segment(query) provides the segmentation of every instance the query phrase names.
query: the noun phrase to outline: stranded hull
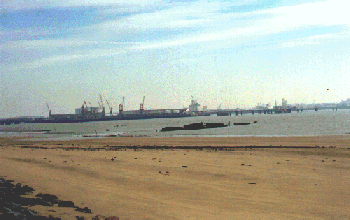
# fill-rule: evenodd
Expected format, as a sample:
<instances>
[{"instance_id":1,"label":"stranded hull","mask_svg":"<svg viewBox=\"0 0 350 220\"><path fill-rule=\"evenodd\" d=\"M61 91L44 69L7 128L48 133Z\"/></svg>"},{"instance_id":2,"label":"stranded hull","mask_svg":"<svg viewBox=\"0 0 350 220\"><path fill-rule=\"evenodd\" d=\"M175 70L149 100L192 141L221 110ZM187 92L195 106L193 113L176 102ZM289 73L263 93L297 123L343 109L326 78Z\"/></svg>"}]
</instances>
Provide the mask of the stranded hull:
<instances>
[{"instance_id":1,"label":"stranded hull","mask_svg":"<svg viewBox=\"0 0 350 220\"><path fill-rule=\"evenodd\" d=\"M223 123L206 123L200 122L202 123L193 123L186 125L185 125L182 127L166 127L161 129L162 132L165 131L185 130L198 130L202 129L215 128L226 127L230 125L231 124L226 125Z\"/></svg>"}]
</instances>

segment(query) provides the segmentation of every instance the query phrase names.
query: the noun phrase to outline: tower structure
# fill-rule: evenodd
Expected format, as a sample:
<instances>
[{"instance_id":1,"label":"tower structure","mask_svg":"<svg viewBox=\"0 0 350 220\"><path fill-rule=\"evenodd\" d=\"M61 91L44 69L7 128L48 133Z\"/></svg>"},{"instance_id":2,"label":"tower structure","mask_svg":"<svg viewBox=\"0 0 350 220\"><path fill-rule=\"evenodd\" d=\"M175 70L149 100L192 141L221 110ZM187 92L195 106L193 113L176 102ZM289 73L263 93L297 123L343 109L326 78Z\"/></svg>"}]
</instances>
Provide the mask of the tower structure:
<instances>
[{"instance_id":1,"label":"tower structure","mask_svg":"<svg viewBox=\"0 0 350 220\"><path fill-rule=\"evenodd\" d=\"M192 112L197 112L199 109L200 104L195 100L193 99L192 98L191 103L189 106L189 111Z\"/></svg>"}]
</instances>

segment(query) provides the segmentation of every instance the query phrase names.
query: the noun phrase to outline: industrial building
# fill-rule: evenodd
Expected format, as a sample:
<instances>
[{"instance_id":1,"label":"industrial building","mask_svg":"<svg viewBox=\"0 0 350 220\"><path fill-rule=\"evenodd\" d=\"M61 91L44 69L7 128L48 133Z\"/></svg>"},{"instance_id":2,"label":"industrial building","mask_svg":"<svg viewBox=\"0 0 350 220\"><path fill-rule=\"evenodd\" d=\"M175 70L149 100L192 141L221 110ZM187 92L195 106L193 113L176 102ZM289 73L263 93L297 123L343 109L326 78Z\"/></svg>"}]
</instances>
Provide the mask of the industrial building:
<instances>
[{"instance_id":1,"label":"industrial building","mask_svg":"<svg viewBox=\"0 0 350 220\"><path fill-rule=\"evenodd\" d=\"M200 105L196 100L192 99L191 102L191 104L189 106L189 112L192 113L197 112L199 111L199 107Z\"/></svg>"},{"instance_id":2,"label":"industrial building","mask_svg":"<svg viewBox=\"0 0 350 220\"><path fill-rule=\"evenodd\" d=\"M87 112L96 113L98 112L100 108L98 107L86 107L84 111ZM75 114L81 114L83 110L82 108L76 108L75 110Z\"/></svg>"},{"instance_id":3,"label":"industrial building","mask_svg":"<svg viewBox=\"0 0 350 220\"><path fill-rule=\"evenodd\" d=\"M51 110L49 110L49 118L50 120L77 119L96 119L101 118L105 116L105 108L103 107L101 112L97 111L99 110L99 107L85 107L84 105L80 108L75 109L75 114L51 114Z\"/></svg>"}]
</instances>

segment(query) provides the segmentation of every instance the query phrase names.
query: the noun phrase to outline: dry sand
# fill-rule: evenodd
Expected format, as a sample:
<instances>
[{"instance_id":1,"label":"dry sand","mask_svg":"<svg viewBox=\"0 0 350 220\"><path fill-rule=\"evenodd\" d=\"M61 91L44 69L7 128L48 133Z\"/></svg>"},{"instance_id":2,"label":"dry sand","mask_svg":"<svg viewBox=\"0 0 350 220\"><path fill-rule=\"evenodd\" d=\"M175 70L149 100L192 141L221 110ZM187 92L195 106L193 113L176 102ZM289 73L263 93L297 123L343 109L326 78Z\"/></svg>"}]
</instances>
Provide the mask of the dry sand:
<instances>
[{"instance_id":1,"label":"dry sand","mask_svg":"<svg viewBox=\"0 0 350 220\"><path fill-rule=\"evenodd\" d=\"M33 206L32 209L64 219L75 219L75 215L84 216L88 219L95 215L118 216L122 219L350 219L350 212L348 207L350 203L350 135L338 136L308 137L278 137L194 138L116 138L51 142L33 142L17 140L10 138L0 138L0 175L35 188L35 193L47 193L56 195L59 199L72 201L78 206L92 209L92 214L82 214L68 208ZM66 147L92 148L108 146L156 145L161 146L280 146L320 146L320 148L306 149L293 148L289 149L235 149L231 151L199 150L165 150L125 149L118 151L67 150ZM24 146L42 146L50 149L20 148Z\"/></svg>"}]
</instances>

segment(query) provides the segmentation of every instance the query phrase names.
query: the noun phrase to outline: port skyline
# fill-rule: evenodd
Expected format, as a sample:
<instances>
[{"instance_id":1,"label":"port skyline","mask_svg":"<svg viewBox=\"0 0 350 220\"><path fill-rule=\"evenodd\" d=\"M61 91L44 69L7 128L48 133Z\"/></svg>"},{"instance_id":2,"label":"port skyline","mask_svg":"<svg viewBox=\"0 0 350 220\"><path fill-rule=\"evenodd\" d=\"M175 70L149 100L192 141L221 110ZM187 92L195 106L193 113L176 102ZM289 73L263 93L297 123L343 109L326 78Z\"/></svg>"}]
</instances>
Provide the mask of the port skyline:
<instances>
[{"instance_id":1,"label":"port skyline","mask_svg":"<svg viewBox=\"0 0 350 220\"><path fill-rule=\"evenodd\" d=\"M350 90L348 72L350 68L349 59L350 22L347 18L346 0L267 1L166 1L122 0L117 2L97 0L78 2L60 2L49 0L44 4L37 2L26 3L16 0L3 2L5 24L2 31L4 42L0 47L4 55L0 60L0 89L1 117L13 117L23 115L47 115L46 102L55 113L71 112L85 100L96 107L100 92L115 110L125 96L125 109L138 109L143 97L146 97L145 108L180 108L189 104L192 96L209 109L221 108L251 108L260 103L268 103L285 98L290 103L323 103L340 102L349 98Z\"/></svg>"},{"instance_id":2,"label":"port skyline","mask_svg":"<svg viewBox=\"0 0 350 220\"><path fill-rule=\"evenodd\" d=\"M203 105L197 102L196 98L191 100L195 102L200 105L195 111L213 112L226 111L234 112L235 111L264 110L277 108L284 109L297 109L314 110L315 108L326 109L335 109L350 108L350 98L341 102L321 103L288 103L288 100L284 99L280 102L275 101L273 105L269 102L268 104L256 103L258 104L254 106L242 107L244 108L238 106L234 107L229 107L219 105L218 107L208 108L208 105ZM27 117L39 118L42 117L48 117L49 108L52 112L52 110L46 102L47 112L42 115L16 115L9 117L0 117L2 119L8 118ZM191 110L190 103L186 106L183 106L179 108L153 108L149 105L145 105L145 110L149 111L153 110L157 110L164 109L162 110L171 109L186 109ZM77 113L77 110L82 108L77 106L70 111L65 112L53 110L53 114L71 114ZM93 105L88 101L89 105L85 105L85 108L92 110L92 108L97 109L102 112L102 109ZM124 108L124 112L137 112L141 109L134 107L136 108ZM117 106L111 106L114 110L112 115L118 115L119 113ZM105 105L106 116L109 115L109 110Z\"/></svg>"}]
</instances>

